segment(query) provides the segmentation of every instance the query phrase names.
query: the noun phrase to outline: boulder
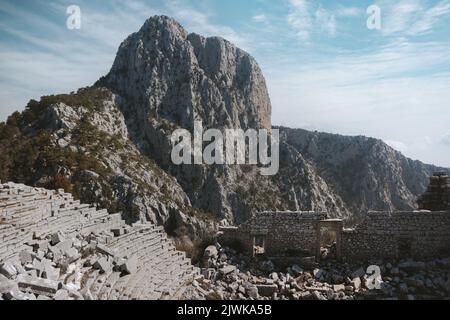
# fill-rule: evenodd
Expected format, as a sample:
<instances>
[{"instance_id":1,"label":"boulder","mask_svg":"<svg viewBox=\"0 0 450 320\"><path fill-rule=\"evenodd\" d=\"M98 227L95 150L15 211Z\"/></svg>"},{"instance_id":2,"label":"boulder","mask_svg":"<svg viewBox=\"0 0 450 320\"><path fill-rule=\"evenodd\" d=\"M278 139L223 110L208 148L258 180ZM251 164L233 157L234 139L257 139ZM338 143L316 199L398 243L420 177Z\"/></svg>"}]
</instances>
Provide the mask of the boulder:
<instances>
[{"instance_id":1,"label":"boulder","mask_svg":"<svg viewBox=\"0 0 450 320\"><path fill-rule=\"evenodd\" d=\"M312 297L316 300L326 300L328 299L324 296L318 291L313 291L312 293Z\"/></svg>"},{"instance_id":2,"label":"boulder","mask_svg":"<svg viewBox=\"0 0 450 320\"><path fill-rule=\"evenodd\" d=\"M24 265L33 261L33 257L31 252L27 250L24 250L19 253L19 259L21 264Z\"/></svg>"},{"instance_id":3,"label":"boulder","mask_svg":"<svg viewBox=\"0 0 450 320\"><path fill-rule=\"evenodd\" d=\"M295 264L295 266L294 264L291 268L292 272L293 272L297 275L301 274L302 272L303 274L304 269L299 266Z\"/></svg>"},{"instance_id":4,"label":"boulder","mask_svg":"<svg viewBox=\"0 0 450 320\"><path fill-rule=\"evenodd\" d=\"M407 287L406 283L401 283L398 288L400 292L401 293L407 295L409 291L408 289L408 285Z\"/></svg>"},{"instance_id":5,"label":"boulder","mask_svg":"<svg viewBox=\"0 0 450 320\"><path fill-rule=\"evenodd\" d=\"M216 259L218 256L218 251L216 247L217 246L211 245L207 247L204 252L204 258L211 259Z\"/></svg>"},{"instance_id":6,"label":"boulder","mask_svg":"<svg viewBox=\"0 0 450 320\"><path fill-rule=\"evenodd\" d=\"M57 232L51 235L51 245L54 246L60 243L61 242L65 241L65 234L60 231Z\"/></svg>"},{"instance_id":7,"label":"boulder","mask_svg":"<svg viewBox=\"0 0 450 320\"><path fill-rule=\"evenodd\" d=\"M107 255L113 257L115 256L115 252L113 250L102 244L97 244L96 249L99 253Z\"/></svg>"},{"instance_id":8,"label":"boulder","mask_svg":"<svg viewBox=\"0 0 450 320\"><path fill-rule=\"evenodd\" d=\"M356 292L357 291L361 288L361 279L358 277L354 278L351 282L351 284Z\"/></svg>"},{"instance_id":9,"label":"boulder","mask_svg":"<svg viewBox=\"0 0 450 320\"><path fill-rule=\"evenodd\" d=\"M62 289L57 291L53 298L55 300L63 301L68 300L69 296L69 292L66 290Z\"/></svg>"},{"instance_id":10,"label":"boulder","mask_svg":"<svg viewBox=\"0 0 450 320\"><path fill-rule=\"evenodd\" d=\"M0 296L3 294L8 292L12 290L17 286L15 282L11 280L0 274Z\"/></svg>"},{"instance_id":11,"label":"boulder","mask_svg":"<svg viewBox=\"0 0 450 320\"><path fill-rule=\"evenodd\" d=\"M219 269L219 272L223 275L227 275L232 273L236 271L236 266L231 265L227 265Z\"/></svg>"},{"instance_id":12,"label":"boulder","mask_svg":"<svg viewBox=\"0 0 450 320\"><path fill-rule=\"evenodd\" d=\"M37 295L41 295L52 296L58 291L59 286L58 282L46 279L38 278L34 278L29 276L19 275L17 278L17 282L20 290L23 291L29 290L33 293Z\"/></svg>"},{"instance_id":13,"label":"boulder","mask_svg":"<svg viewBox=\"0 0 450 320\"><path fill-rule=\"evenodd\" d=\"M136 256L133 256L129 258L120 266L120 270L126 274L134 274L137 272L138 266L138 260Z\"/></svg>"},{"instance_id":14,"label":"boulder","mask_svg":"<svg viewBox=\"0 0 450 320\"><path fill-rule=\"evenodd\" d=\"M247 285L246 289L246 293L248 297L255 300L259 298L259 291L257 286L253 285Z\"/></svg>"},{"instance_id":15,"label":"boulder","mask_svg":"<svg viewBox=\"0 0 450 320\"><path fill-rule=\"evenodd\" d=\"M110 262L106 257L101 257L103 258L98 259L93 266L96 269L100 271L100 273L105 273L109 272L112 268L112 264Z\"/></svg>"},{"instance_id":16,"label":"boulder","mask_svg":"<svg viewBox=\"0 0 450 320\"><path fill-rule=\"evenodd\" d=\"M275 284L271 285L261 284L260 285L256 285L259 295L267 297L271 297L274 293L278 293L278 286Z\"/></svg>"},{"instance_id":17,"label":"boulder","mask_svg":"<svg viewBox=\"0 0 450 320\"><path fill-rule=\"evenodd\" d=\"M333 285L333 290L334 292L338 292L345 291L345 285L341 284L339 285Z\"/></svg>"},{"instance_id":18,"label":"boulder","mask_svg":"<svg viewBox=\"0 0 450 320\"><path fill-rule=\"evenodd\" d=\"M322 269L314 269L313 272L313 274L316 279L320 279L325 275L325 271Z\"/></svg>"},{"instance_id":19,"label":"boulder","mask_svg":"<svg viewBox=\"0 0 450 320\"><path fill-rule=\"evenodd\" d=\"M12 262L6 262L1 265L0 266L0 274L4 275L6 278L11 279L17 275L17 271Z\"/></svg>"},{"instance_id":20,"label":"boulder","mask_svg":"<svg viewBox=\"0 0 450 320\"><path fill-rule=\"evenodd\" d=\"M363 277L366 273L364 269L362 268L360 268L358 269L352 273L352 277L353 279L355 278L359 278Z\"/></svg>"}]
</instances>

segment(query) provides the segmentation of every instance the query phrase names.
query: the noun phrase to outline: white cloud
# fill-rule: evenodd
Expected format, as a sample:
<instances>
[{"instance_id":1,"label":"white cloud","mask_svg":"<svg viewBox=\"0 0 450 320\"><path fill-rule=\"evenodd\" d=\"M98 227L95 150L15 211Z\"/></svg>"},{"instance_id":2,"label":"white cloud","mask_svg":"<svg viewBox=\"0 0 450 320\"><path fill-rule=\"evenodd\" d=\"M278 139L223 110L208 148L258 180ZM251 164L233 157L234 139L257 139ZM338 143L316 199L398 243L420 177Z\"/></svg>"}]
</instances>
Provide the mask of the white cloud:
<instances>
[{"instance_id":1,"label":"white cloud","mask_svg":"<svg viewBox=\"0 0 450 320\"><path fill-rule=\"evenodd\" d=\"M207 35L221 36L244 48L250 48L252 43L229 27L212 23L208 12L194 10L182 1L166 1L163 7L154 7L143 1L135 0L124 1L112 0L113 12L80 1L82 12L82 30L70 31L66 29L64 21L60 24L51 21L44 16L36 14L5 2L0 7L0 11L10 17L10 21L23 21L20 23L8 25L3 19L0 23L1 30L16 39L15 44L26 44L27 50L15 45L0 44L0 102L1 100L0 122L14 111L23 109L29 99L38 99L43 95L69 92L92 84L109 71L120 43L130 34L137 31L150 16L157 14L171 15L180 21L189 31ZM66 16L66 8L62 3L53 1L41 3L48 11ZM40 33L33 32L40 29Z\"/></svg>"},{"instance_id":2,"label":"white cloud","mask_svg":"<svg viewBox=\"0 0 450 320\"><path fill-rule=\"evenodd\" d=\"M340 6L336 11L336 15L342 17L353 17L364 14L364 13L360 8L354 7L344 7Z\"/></svg>"},{"instance_id":3,"label":"white cloud","mask_svg":"<svg viewBox=\"0 0 450 320\"><path fill-rule=\"evenodd\" d=\"M265 22L267 18L266 17L264 14L258 14L260 15L256 15L252 17L252 20L256 22Z\"/></svg>"},{"instance_id":4,"label":"white cloud","mask_svg":"<svg viewBox=\"0 0 450 320\"><path fill-rule=\"evenodd\" d=\"M431 31L434 25L439 19L441 17L450 13L450 2L445 0L440 2L436 6L432 7L424 12L421 18L416 22L413 25L409 31L410 34L423 34L427 33Z\"/></svg>"},{"instance_id":5,"label":"white cloud","mask_svg":"<svg viewBox=\"0 0 450 320\"><path fill-rule=\"evenodd\" d=\"M315 13L315 18L316 23L320 26L321 29L331 36L335 37L336 33L336 20L334 14L330 14L327 10L320 6Z\"/></svg>"},{"instance_id":6,"label":"white cloud","mask_svg":"<svg viewBox=\"0 0 450 320\"><path fill-rule=\"evenodd\" d=\"M313 5L307 0L289 0L290 8L287 18L287 22L293 29L296 36L301 40L306 41L310 40L310 37L313 32L321 31L333 37L335 36L337 27L335 15L331 13L320 5L318 7L315 11Z\"/></svg>"},{"instance_id":7,"label":"white cloud","mask_svg":"<svg viewBox=\"0 0 450 320\"><path fill-rule=\"evenodd\" d=\"M444 148L437 142L424 139L425 135L439 140L448 131L450 91L448 90L450 81L450 72L440 69L439 66L450 65L450 44L398 42L364 54L341 53L337 52L334 58L327 57L316 62L304 61L300 65L293 60L278 65L274 64L265 70L273 107L273 123L299 128L300 123L308 123L311 129L351 135L365 135L393 141L401 141L407 148L397 143L396 148L404 152L407 156L427 162L450 166L450 148Z\"/></svg>"},{"instance_id":8,"label":"white cloud","mask_svg":"<svg viewBox=\"0 0 450 320\"><path fill-rule=\"evenodd\" d=\"M450 132L445 134L444 135L443 137L442 137L440 142L445 145L449 147L450 147Z\"/></svg>"},{"instance_id":9,"label":"white cloud","mask_svg":"<svg viewBox=\"0 0 450 320\"><path fill-rule=\"evenodd\" d=\"M287 19L288 23L294 30L298 38L302 40L308 40L309 38L312 26L312 23L309 11L309 5L307 0L289 0L291 7Z\"/></svg>"},{"instance_id":10,"label":"white cloud","mask_svg":"<svg viewBox=\"0 0 450 320\"><path fill-rule=\"evenodd\" d=\"M252 47L252 41L241 32L237 32L232 28L228 26L212 23L211 20L212 13L200 11L191 7L184 2L179 0L169 0L166 4L166 12L168 11L169 15L176 19L190 32L195 32L207 36L220 36L226 39L241 48L250 51Z\"/></svg>"}]
</instances>

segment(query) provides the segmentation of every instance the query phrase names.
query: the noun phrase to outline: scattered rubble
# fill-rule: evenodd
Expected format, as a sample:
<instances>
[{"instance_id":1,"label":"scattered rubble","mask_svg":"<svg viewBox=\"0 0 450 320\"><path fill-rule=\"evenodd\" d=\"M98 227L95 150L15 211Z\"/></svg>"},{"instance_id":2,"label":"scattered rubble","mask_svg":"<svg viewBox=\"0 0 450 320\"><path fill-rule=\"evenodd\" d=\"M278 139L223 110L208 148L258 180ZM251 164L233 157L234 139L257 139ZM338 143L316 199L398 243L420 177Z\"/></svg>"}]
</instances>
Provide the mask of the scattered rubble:
<instances>
[{"instance_id":1,"label":"scattered rubble","mask_svg":"<svg viewBox=\"0 0 450 320\"><path fill-rule=\"evenodd\" d=\"M52 191L9 183L0 184L0 215L3 221L0 225L0 300L64 300L149 299L173 298L192 281L195 270L183 252L176 251L174 244L170 241L162 228L149 223L126 225L119 215L110 215L105 211L81 204L64 191Z\"/></svg>"},{"instance_id":2,"label":"scattered rubble","mask_svg":"<svg viewBox=\"0 0 450 320\"><path fill-rule=\"evenodd\" d=\"M293 265L282 272L277 271L263 272L261 266L274 265L270 260L255 262L230 248L217 246L218 257L222 254L228 256L225 261L217 258L209 261L207 268L201 269L201 275L197 277L193 283L195 290L194 299L207 299L290 300L352 300L375 299L406 299L410 300L429 299L442 299L450 297L450 258L433 260L428 262L406 260L396 261L379 261L362 266L334 261L329 261L320 265L316 263L312 269L309 260L307 265ZM372 274L370 266L377 266L380 274ZM210 257L210 252L214 251L209 246L205 253L205 257Z\"/></svg>"}]
</instances>

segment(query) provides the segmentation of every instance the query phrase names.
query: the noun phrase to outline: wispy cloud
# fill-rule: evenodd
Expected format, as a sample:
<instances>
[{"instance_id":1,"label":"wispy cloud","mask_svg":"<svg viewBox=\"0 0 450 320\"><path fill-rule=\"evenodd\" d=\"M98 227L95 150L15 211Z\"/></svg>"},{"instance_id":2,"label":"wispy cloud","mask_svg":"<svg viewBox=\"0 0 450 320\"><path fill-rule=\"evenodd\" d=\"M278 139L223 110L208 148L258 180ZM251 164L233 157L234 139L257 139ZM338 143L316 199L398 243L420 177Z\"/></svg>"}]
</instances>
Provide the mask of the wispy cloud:
<instances>
[{"instance_id":1,"label":"wispy cloud","mask_svg":"<svg viewBox=\"0 0 450 320\"><path fill-rule=\"evenodd\" d=\"M336 11L336 15L342 17L353 17L358 16L364 14L364 12L361 8L355 7L349 7L339 6Z\"/></svg>"},{"instance_id":2,"label":"wispy cloud","mask_svg":"<svg viewBox=\"0 0 450 320\"><path fill-rule=\"evenodd\" d=\"M450 91L448 90L450 81L450 71L446 66L450 65L450 57L445 53L450 52L450 43L420 43L400 42L384 46L373 52L348 53L336 51L334 58L324 57L316 61L306 61L301 65L295 65L294 61L287 61L281 65L275 65L267 71L270 92L274 109L283 108L284 112L274 114L273 120L276 124L294 127L302 126L314 130L326 130L335 133L373 136L386 140L396 149L411 157L438 164L450 166L450 148L443 148L440 139L448 130ZM423 136L438 137L426 143Z\"/></svg>"},{"instance_id":3,"label":"wispy cloud","mask_svg":"<svg viewBox=\"0 0 450 320\"><path fill-rule=\"evenodd\" d=\"M450 0L442 0L435 4L430 6L427 1L421 0L401 0L394 3L393 2L384 0L378 3L382 10L383 23L382 32L386 35L399 35L416 36L426 34L432 31L435 24L444 16L450 13Z\"/></svg>"},{"instance_id":4,"label":"wispy cloud","mask_svg":"<svg viewBox=\"0 0 450 320\"><path fill-rule=\"evenodd\" d=\"M315 33L322 32L332 37L336 35L337 24L335 14L330 11L325 9L322 5L315 5L307 0L289 0L290 6L289 12L287 16L287 22L293 29L297 37L301 40L307 41L310 40L311 34Z\"/></svg>"},{"instance_id":5,"label":"wispy cloud","mask_svg":"<svg viewBox=\"0 0 450 320\"><path fill-rule=\"evenodd\" d=\"M441 139L440 142L447 147L450 147L450 132L449 132L445 134L444 135Z\"/></svg>"},{"instance_id":6,"label":"wispy cloud","mask_svg":"<svg viewBox=\"0 0 450 320\"><path fill-rule=\"evenodd\" d=\"M337 35L336 34L336 20L335 15L326 10L321 6L316 10L315 15L315 20L316 24L320 27L321 30L325 31L328 35L333 36Z\"/></svg>"},{"instance_id":7,"label":"wispy cloud","mask_svg":"<svg viewBox=\"0 0 450 320\"><path fill-rule=\"evenodd\" d=\"M288 24L293 28L298 38L302 40L308 40L310 36L311 29L313 25L309 10L310 10L308 0L289 0L291 6L287 18Z\"/></svg>"},{"instance_id":8,"label":"wispy cloud","mask_svg":"<svg viewBox=\"0 0 450 320\"><path fill-rule=\"evenodd\" d=\"M257 14L259 15L254 15L252 18L253 21L258 22L265 22L267 19L265 14Z\"/></svg>"},{"instance_id":9,"label":"wispy cloud","mask_svg":"<svg viewBox=\"0 0 450 320\"><path fill-rule=\"evenodd\" d=\"M0 119L5 119L12 111L23 108L30 98L38 99L42 95L73 91L80 87L90 85L103 75L107 73L113 62L118 46L130 34L138 30L146 19L156 14L164 14L176 17L189 31L207 35L221 36L245 48L250 48L251 42L230 27L211 22L211 13L193 9L190 5L178 0L165 1L163 6L158 7L145 1L135 0L123 1L111 0L108 7L96 6L86 1L79 1L82 13L82 26L80 30L69 31L65 26L66 6L63 2L50 1L40 3L43 9L61 18L59 23L48 16L32 12L9 2L1 2L0 12L8 18L9 24L5 21L0 21L0 32L14 39L14 43L1 42L0 47L0 101L1 99Z\"/></svg>"}]
</instances>

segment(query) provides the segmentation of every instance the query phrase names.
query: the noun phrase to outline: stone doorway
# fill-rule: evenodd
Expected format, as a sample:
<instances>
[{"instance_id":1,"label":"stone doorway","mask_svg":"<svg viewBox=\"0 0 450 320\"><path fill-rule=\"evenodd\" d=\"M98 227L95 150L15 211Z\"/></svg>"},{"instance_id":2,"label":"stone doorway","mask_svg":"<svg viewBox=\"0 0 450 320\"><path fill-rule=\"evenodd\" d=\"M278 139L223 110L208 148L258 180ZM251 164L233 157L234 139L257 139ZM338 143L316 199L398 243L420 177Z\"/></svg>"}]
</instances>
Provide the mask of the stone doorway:
<instances>
[{"instance_id":1,"label":"stone doorway","mask_svg":"<svg viewBox=\"0 0 450 320\"><path fill-rule=\"evenodd\" d=\"M254 235L253 240L253 256L255 257L260 256L265 254L266 248L266 236L264 235Z\"/></svg>"},{"instance_id":2,"label":"stone doorway","mask_svg":"<svg viewBox=\"0 0 450 320\"><path fill-rule=\"evenodd\" d=\"M316 231L317 242L316 251L316 256L317 260L330 259L341 259L341 235L343 228L343 221L339 219L329 219L317 222Z\"/></svg>"}]
</instances>

